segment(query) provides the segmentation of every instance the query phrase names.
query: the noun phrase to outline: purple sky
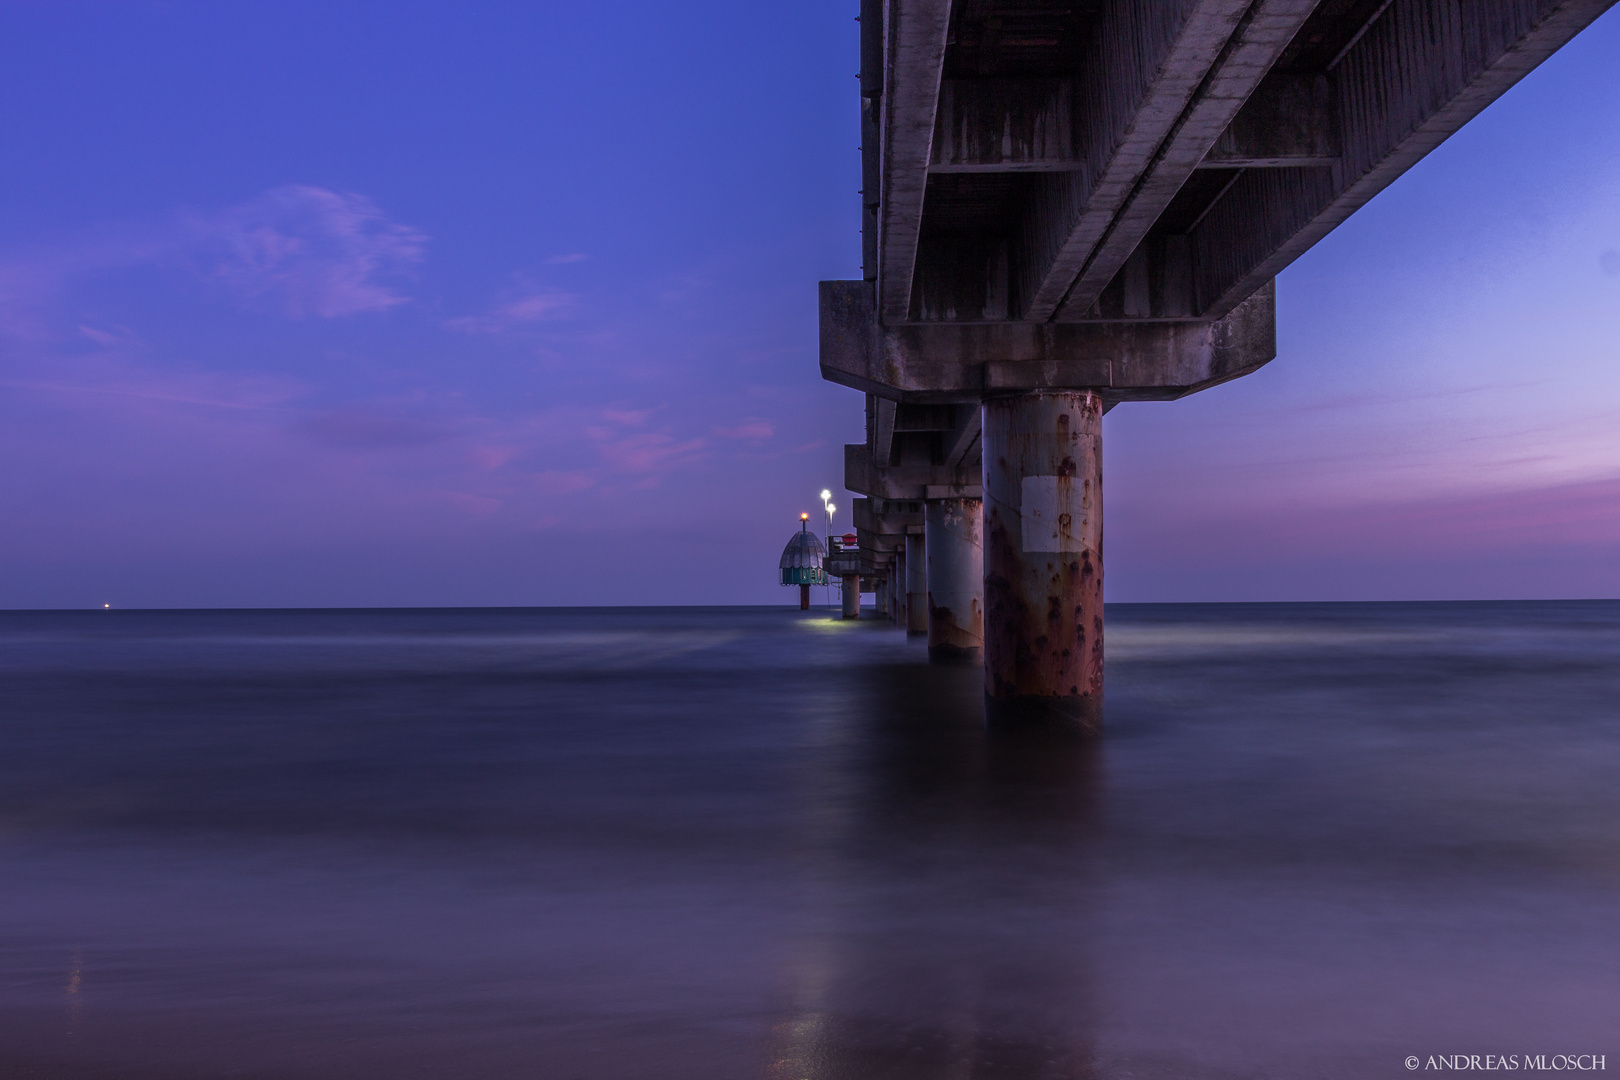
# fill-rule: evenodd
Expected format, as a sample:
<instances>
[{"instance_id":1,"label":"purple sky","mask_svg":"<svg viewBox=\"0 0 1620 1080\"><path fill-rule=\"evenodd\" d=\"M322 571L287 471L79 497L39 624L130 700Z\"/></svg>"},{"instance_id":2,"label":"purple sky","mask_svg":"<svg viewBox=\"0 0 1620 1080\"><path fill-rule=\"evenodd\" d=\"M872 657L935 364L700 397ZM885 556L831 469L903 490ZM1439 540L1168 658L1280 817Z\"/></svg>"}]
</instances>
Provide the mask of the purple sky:
<instances>
[{"instance_id":1,"label":"purple sky","mask_svg":"<svg viewBox=\"0 0 1620 1080\"><path fill-rule=\"evenodd\" d=\"M816 370L815 281L859 275L855 4L719 3L136 2L9 0L0 14L0 456L0 607L780 603L774 559L821 487L839 488L842 444L862 437L860 395L822 383ZM1256 375L1177 403L1122 406L1105 421L1110 600L1620 597L1620 111L1620 17L1602 19L1279 278L1279 358Z\"/></svg>"}]
</instances>

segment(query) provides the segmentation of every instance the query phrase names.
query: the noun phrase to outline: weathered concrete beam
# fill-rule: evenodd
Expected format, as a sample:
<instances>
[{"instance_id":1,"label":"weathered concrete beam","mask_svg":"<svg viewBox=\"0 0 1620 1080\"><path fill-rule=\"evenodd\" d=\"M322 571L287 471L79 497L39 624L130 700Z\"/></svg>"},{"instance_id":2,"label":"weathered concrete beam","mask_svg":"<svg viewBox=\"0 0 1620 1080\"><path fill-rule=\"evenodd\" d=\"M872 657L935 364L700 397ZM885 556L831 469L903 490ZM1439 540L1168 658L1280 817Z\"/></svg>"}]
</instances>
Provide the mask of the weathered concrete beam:
<instances>
[{"instance_id":1,"label":"weathered concrete beam","mask_svg":"<svg viewBox=\"0 0 1620 1080\"><path fill-rule=\"evenodd\" d=\"M884 29L883 22L884 0L860 0L860 55L862 186L862 256L863 278L875 281L878 275L879 217L881 182L881 108L885 71Z\"/></svg>"},{"instance_id":2,"label":"weathered concrete beam","mask_svg":"<svg viewBox=\"0 0 1620 1080\"><path fill-rule=\"evenodd\" d=\"M1075 110L1081 171L1041 177L1028 203L1021 232L1020 296L1024 298L1022 318L1044 323L1056 311L1250 5L1250 0L1108 0L1099 14L1080 61Z\"/></svg>"},{"instance_id":3,"label":"weathered concrete beam","mask_svg":"<svg viewBox=\"0 0 1620 1080\"><path fill-rule=\"evenodd\" d=\"M867 394L868 425L868 443L872 450L873 461L886 463L891 459L896 425L897 401Z\"/></svg>"},{"instance_id":4,"label":"weathered concrete beam","mask_svg":"<svg viewBox=\"0 0 1620 1080\"><path fill-rule=\"evenodd\" d=\"M1224 316L1579 32L1613 3L1605 0L1394 0L1342 57L1330 75L1340 132L1342 162L1334 167L1246 171L1206 215L1192 234L1196 287L1205 315Z\"/></svg>"},{"instance_id":5,"label":"weathered concrete beam","mask_svg":"<svg viewBox=\"0 0 1620 1080\"><path fill-rule=\"evenodd\" d=\"M1274 289L1268 285L1217 322L1161 321L1054 323L919 323L879 326L872 288L862 281L821 282L821 371L827 380L900 401L973 402L1006 390L1094 389L1107 401L1172 399L1254 371L1276 356Z\"/></svg>"},{"instance_id":6,"label":"weathered concrete beam","mask_svg":"<svg viewBox=\"0 0 1620 1080\"><path fill-rule=\"evenodd\" d=\"M929 167L929 173L1073 171L1084 168L1075 152L1072 112L1074 88L1070 79L1028 79L984 78L943 80Z\"/></svg>"},{"instance_id":7,"label":"weathered concrete beam","mask_svg":"<svg viewBox=\"0 0 1620 1080\"><path fill-rule=\"evenodd\" d=\"M978 498L980 492L981 476L977 464L956 467L938 466L878 466L873 462L870 447L865 444L850 444L845 447L845 488L879 500L918 500L930 498Z\"/></svg>"},{"instance_id":8,"label":"weathered concrete beam","mask_svg":"<svg viewBox=\"0 0 1620 1080\"><path fill-rule=\"evenodd\" d=\"M1170 61L1196 64L1202 77L1148 159L1139 166L1131 186L1110 212L1105 204L1111 200L1093 200L1071 234L1071 244L1077 248L1094 235L1093 245L1056 311L1056 318L1083 318L1140 245L1182 186L1233 122L1247 100L1314 9L1319 0L1255 0L1232 21L1230 8L1212 4L1189 26ZM1180 82L1174 72L1164 75L1167 93ZM1218 52L1206 62L1204 58L1218 35ZM1032 306L1030 317L1039 317L1044 308ZM1127 162L1120 159L1115 170L1123 175Z\"/></svg>"},{"instance_id":9,"label":"weathered concrete beam","mask_svg":"<svg viewBox=\"0 0 1620 1080\"><path fill-rule=\"evenodd\" d=\"M902 321L908 314L949 24L949 0L889 0L887 30L891 77L885 81L882 130L883 164L881 183L879 267L878 283L885 320Z\"/></svg>"},{"instance_id":10,"label":"weathered concrete beam","mask_svg":"<svg viewBox=\"0 0 1620 1080\"><path fill-rule=\"evenodd\" d=\"M1336 109L1330 79L1323 75L1277 72L1267 77L1242 107L1199 165L1204 168L1263 168L1338 165L1341 152Z\"/></svg>"},{"instance_id":11,"label":"weathered concrete beam","mask_svg":"<svg viewBox=\"0 0 1620 1080\"><path fill-rule=\"evenodd\" d=\"M973 467L978 461L981 442L982 412L979 408L958 406L958 423L951 433L943 448L943 462L948 468Z\"/></svg>"},{"instance_id":12,"label":"weathered concrete beam","mask_svg":"<svg viewBox=\"0 0 1620 1080\"><path fill-rule=\"evenodd\" d=\"M862 550L868 550L867 535L873 538L872 551L894 551L894 547L881 541L881 537L903 536L908 530L921 531L925 525L923 501L919 500L893 500L881 498L856 498L853 505L854 521Z\"/></svg>"},{"instance_id":13,"label":"weathered concrete beam","mask_svg":"<svg viewBox=\"0 0 1620 1080\"><path fill-rule=\"evenodd\" d=\"M896 554L903 550L905 533L878 533L873 531L858 529L857 534L862 549L871 552L875 565L882 567L892 567Z\"/></svg>"}]
</instances>

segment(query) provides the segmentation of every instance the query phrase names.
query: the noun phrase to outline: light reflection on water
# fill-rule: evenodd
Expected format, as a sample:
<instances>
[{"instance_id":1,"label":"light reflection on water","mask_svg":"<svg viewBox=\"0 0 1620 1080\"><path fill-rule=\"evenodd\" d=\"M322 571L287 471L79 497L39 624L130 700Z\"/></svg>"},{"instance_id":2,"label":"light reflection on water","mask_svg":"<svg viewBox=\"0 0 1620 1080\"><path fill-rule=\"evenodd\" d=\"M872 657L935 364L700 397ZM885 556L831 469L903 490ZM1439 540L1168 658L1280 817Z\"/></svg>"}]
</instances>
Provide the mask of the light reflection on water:
<instances>
[{"instance_id":1,"label":"light reflection on water","mask_svg":"<svg viewBox=\"0 0 1620 1080\"><path fill-rule=\"evenodd\" d=\"M1399 1076L1408 1053L1610 1053L1620 1068L1620 603L1129 606L1110 609L1108 736L1101 744L985 733L976 672L927 667L921 646L885 623L829 624L827 613L748 609L518 611L0 614L0 1076L374 1078L409 1076L683 1078Z\"/></svg>"}]
</instances>

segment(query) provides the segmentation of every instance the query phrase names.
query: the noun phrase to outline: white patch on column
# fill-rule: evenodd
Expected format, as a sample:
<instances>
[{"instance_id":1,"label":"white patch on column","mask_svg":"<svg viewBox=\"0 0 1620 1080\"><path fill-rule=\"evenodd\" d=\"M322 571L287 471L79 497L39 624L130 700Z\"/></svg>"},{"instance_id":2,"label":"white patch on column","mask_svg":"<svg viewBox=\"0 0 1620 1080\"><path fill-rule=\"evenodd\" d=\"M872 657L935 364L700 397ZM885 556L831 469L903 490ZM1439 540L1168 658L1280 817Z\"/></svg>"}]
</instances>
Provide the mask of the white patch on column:
<instances>
[{"instance_id":1,"label":"white patch on column","mask_svg":"<svg viewBox=\"0 0 1620 1080\"><path fill-rule=\"evenodd\" d=\"M1084 538L1089 510L1084 481L1072 476L1038 475L1023 477L1021 484L1021 515L1022 550L1026 552L1080 552L1085 550Z\"/></svg>"}]
</instances>

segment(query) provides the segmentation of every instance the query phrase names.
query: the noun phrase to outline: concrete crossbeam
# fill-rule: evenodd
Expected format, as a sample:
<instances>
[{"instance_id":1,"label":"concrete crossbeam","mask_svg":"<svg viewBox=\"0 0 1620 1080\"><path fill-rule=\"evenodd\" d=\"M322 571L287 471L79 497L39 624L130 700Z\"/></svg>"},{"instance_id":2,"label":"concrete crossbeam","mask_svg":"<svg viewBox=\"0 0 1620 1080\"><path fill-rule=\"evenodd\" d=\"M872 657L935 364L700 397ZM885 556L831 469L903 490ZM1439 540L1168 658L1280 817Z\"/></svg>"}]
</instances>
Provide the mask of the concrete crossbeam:
<instances>
[{"instance_id":1,"label":"concrete crossbeam","mask_svg":"<svg viewBox=\"0 0 1620 1080\"><path fill-rule=\"evenodd\" d=\"M879 325L872 288L862 281L821 282L821 371L829 381L904 402L973 402L998 392L1039 389L1095 389L1107 402L1173 399L1252 372L1273 358L1276 352L1274 291L1269 283L1225 318L1215 322L1133 321L1050 324L1011 323Z\"/></svg>"},{"instance_id":2,"label":"concrete crossbeam","mask_svg":"<svg viewBox=\"0 0 1620 1080\"><path fill-rule=\"evenodd\" d=\"M865 444L851 444L845 446L845 488L881 500L917 500L948 497L980 497L980 475L976 465L961 466L954 468L943 466L908 466L878 467L872 460L870 447Z\"/></svg>"}]
</instances>

